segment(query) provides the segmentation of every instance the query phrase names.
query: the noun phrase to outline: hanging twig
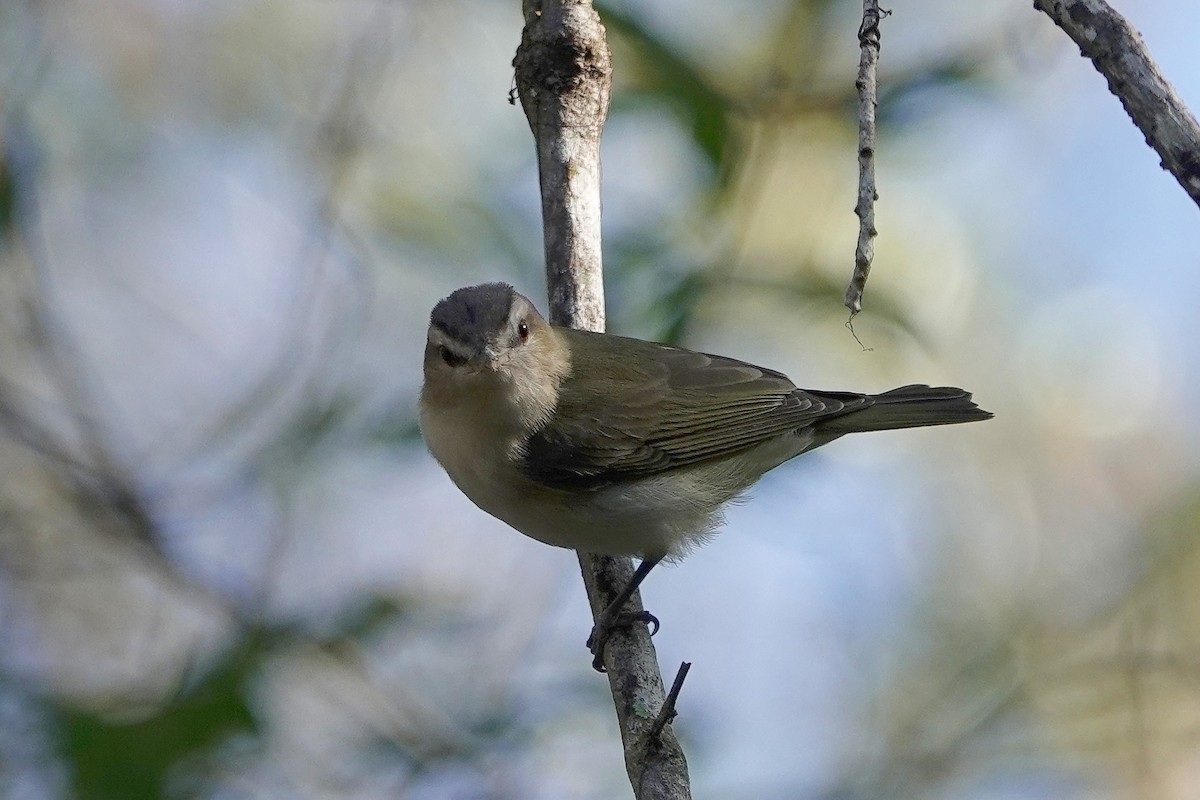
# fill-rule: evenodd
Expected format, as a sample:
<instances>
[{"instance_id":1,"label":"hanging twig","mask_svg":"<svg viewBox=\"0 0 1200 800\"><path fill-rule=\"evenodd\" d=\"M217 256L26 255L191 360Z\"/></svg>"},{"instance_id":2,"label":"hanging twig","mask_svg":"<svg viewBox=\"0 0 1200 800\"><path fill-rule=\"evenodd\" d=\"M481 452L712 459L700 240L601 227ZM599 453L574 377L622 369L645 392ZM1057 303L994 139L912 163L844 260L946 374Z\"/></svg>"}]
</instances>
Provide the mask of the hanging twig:
<instances>
[{"instance_id":1,"label":"hanging twig","mask_svg":"<svg viewBox=\"0 0 1200 800\"><path fill-rule=\"evenodd\" d=\"M859 219L859 231L855 254L855 265L853 275L844 297L844 303L853 315L861 311L863 295L874 255L873 239L877 234L874 217L874 204L878 196L876 188L874 160L876 141L876 112L878 101L877 69L881 45L880 20L891 12L880 10L878 0L864 0L862 21L858 33L860 48L860 59L857 79L859 135L858 144L859 179L855 213Z\"/></svg>"}]
</instances>

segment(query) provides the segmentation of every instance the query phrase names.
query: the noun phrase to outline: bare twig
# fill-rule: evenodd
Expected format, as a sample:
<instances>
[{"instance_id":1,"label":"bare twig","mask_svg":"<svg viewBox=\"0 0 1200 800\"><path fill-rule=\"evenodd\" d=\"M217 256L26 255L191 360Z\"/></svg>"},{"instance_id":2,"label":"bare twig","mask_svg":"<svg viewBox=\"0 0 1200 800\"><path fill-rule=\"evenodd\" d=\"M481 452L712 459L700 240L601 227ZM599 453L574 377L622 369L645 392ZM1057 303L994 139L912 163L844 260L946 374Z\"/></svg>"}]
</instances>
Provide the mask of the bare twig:
<instances>
[{"instance_id":1,"label":"bare twig","mask_svg":"<svg viewBox=\"0 0 1200 800\"><path fill-rule=\"evenodd\" d=\"M670 689L656 719L647 734L647 746L657 741L665 726L674 720L677 715L676 704L684 682L691 666L691 662L682 662Z\"/></svg>"},{"instance_id":2,"label":"bare twig","mask_svg":"<svg viewBox=\"0 0 1200 800\"><path fill-rule=\"evenodd\" d=\"M1110 89L1120 100L1131 118L1160 157L1162 166L1172 173L1193 201L1200 205L1200 126L1156 65L1137 31L1103 0L1034 0L1034 8L1044 12L1079 46L1082 54L1091 59L1097 70L1107 79Z\"/></svg>"},{"instance_id":3,"label":"bare twig","mask_svg":"<svg viewBox=\"0 0 1200 800\"><path fill-rule=\"evenodd\" d=\"M100 503L124 515L129 533L146 545L158 551L156 523L135 476L117 454L111 435L92 410L99 389L80 350L79 339L57 306L50 243L55 239L46 226L40 193L41 153L38 140L25 126L19 110L7 110L4 115L4 159L14 187L13 220L25 245L27 286L14 286L14 294L24 289L25 297L16 296L6 304L21 310L31 356L44 371L55 397L62 403L71 431L58 435L32 411L13 401L15 383L0 375L1 401L6 407L0 419L15 435L34 433L43 440L30 445L45 454L57 454L58 465L69 465L78 487Z\"/></svg>"},{"instance_id":4,"label":"bare twig","mask_svg":"<svg viewBox=\"0 0 1200 800\"><path fill-rule=\"evenodd\" d=\"M604 330L601 251L600 247L599 140L608 105L612 70L604 29L589 0L523 0L525 26L514 62L517 90L536 142L541 190L550 317L553 323L593 330ZM690 797L686 760L671 729L660 730L656 748L642 746L655 721L654 710L663 707L665 700L663 683L652 642L644 625L616 631L605 650L605 663L622 736L627 772L638 799L674 800ZM593 616L599 616L634 573L631 560L578 553ZM631 611L642 611L640 596L636 592L626 607Z\"/></svg>"},{"instance_id":5,"label":"bare twig","mask_svg":"<svg viewBox=\"0 0 1200 800\"><path fill-rule=\"evenodd\" d=\"M880 20L890 12L880 10L878 0L864 0L862 21L858 33L860 48L860 59L857 79L859 132L858 149L859 174L858 193L855 213L859 219L859 231L855 254L855 265L853 275L844 297L844 305L850 309L852 315L861 311L863 294L872 264L874 253L873 239L877 234L874 218L874 204L877 197L874 162L876 142L876 113L878 102L877 70L881 44Z\"/></svg>"},{"instance_id":6,"label":"bare twig","mask_svg":"<svg viewBox=\"0 0 1200 800\"><path fill-rule=\"evenodd\" d=\"M343 60L338 60L326 80L327 87L312 125L305 124L300 133L303 162L317 165L312 207L307 213L306 234L295 257L293 283L296 288L283 318L287 323L272 341L260 344L275 355L252 384L200 432L190 432L167 443L173 452L186 452L193 461L232 446L244 449L262 446L264 438L276 432L261 425L265 409L275 408L300 386L306 386L301 395L314 396L312 371L301 369L307 359L316 360L328 356L336 345L332 331L322 327L319 340L311 341L305 330L314 329L313 319L320 311L322 297L330 272L330 252L337 237L349 235L338 210L340 194L362 143L366 116L379 89L379 79L386 73L394 57L393 29L386 23L392 12L381 6L360 26ZM352 263L348 266L352 280L359 279Z\"/></svg>"}]
</instances>

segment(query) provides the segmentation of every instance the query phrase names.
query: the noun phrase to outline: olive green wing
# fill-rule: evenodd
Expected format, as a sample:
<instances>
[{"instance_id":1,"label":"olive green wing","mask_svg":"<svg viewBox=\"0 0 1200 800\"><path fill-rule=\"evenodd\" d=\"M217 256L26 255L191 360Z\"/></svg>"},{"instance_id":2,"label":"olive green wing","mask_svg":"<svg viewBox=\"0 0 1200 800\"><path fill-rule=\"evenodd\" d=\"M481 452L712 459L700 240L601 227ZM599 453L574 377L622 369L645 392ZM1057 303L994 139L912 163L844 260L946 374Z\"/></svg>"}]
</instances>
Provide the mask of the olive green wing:
<instances>
[{"instance_id":1,"label":"olive green wing","mask_svg":"<svg viewBox=\"0 0 1200 800\"><path fill-rule=\"evenodd\" d=\"M525 442L523 471L530 479L547 486L575 490L601 487L736 454L772 438L868 406L872 402L864 394L810 393L799 389L783 374L731 359L648 342L558 328L572 351L572 373L563 385L553 418Z\"/></svg>"}]
</instances>

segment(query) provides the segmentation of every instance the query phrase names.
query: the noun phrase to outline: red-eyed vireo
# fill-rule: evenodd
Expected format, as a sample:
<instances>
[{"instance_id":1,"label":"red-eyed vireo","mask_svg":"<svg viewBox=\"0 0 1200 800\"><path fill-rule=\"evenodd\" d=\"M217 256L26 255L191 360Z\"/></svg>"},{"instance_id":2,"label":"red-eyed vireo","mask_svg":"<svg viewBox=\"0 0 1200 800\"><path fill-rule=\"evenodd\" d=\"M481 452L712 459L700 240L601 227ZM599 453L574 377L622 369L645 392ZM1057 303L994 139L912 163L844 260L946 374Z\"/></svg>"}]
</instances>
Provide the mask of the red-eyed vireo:
<instances>
[{"instance_id":1,"label":"red-eyed vireo","mask_svg":"<svg viewBox=\"0 0 1200 800\"><path fill-rule=\"evenodd\" d=\"M876 395L798 389L784 374L732 359L620 336L579 331L547 324L530 301L506 284L493 283L459 289L436 305L432 312L424 358L419 422L429 449L455 483L478 507L527 535L548 544L600 554L639 556L642 560L631 582L596 622L589 643L599 670L605 642L633 591L659 560L678 557L713 534L722 520L721 507L779 464L849 433L968 422L990 418L962 389L911 385Z\"/></svg>"}]
</instances>

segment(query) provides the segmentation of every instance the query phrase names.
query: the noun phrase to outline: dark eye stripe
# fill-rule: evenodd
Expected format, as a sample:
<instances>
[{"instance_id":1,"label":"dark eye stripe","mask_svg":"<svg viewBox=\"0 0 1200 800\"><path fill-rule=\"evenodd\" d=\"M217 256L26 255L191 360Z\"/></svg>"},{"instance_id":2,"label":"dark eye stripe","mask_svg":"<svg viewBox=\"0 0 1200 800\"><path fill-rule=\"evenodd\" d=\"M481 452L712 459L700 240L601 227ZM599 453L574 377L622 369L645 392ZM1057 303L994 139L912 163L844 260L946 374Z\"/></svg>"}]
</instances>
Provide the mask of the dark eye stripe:
<instances>
[{"instance_id":1,"label":"dark eye stripe","mask_svg":"<svg viewBox=\"0 0 1200 800\"><path fill-rule=\"evenodd\" d=\"M457 367L467 364L467 358L458 355L444 345L439 348L442 360L448 365L452 367Z\"/></svg>"}]
</instances>

